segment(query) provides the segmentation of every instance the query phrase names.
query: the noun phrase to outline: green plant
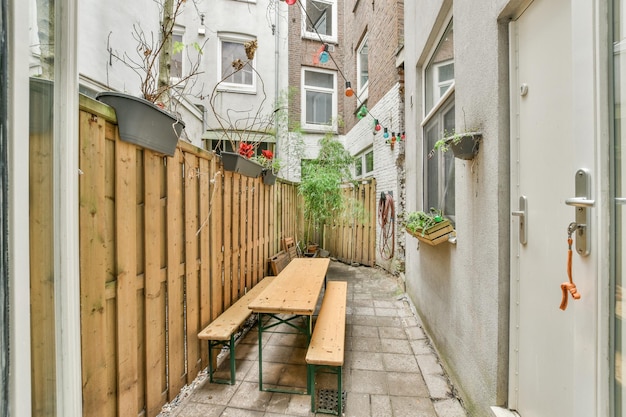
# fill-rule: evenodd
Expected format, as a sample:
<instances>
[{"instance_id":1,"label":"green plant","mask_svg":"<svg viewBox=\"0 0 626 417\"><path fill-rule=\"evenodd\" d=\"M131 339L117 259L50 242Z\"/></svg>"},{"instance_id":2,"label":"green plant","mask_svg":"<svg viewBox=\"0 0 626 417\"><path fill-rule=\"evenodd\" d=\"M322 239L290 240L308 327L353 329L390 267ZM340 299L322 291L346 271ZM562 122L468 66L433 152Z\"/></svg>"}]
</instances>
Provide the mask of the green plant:
<instances>
[{"instance_id":1,"label":"green plant","mask_svg":"<svg viewBox=\"0 0 626 417\"><path fill-rule=\"evenodd\" d=\"M249 159L253 160L261 165L267 170L271 170L274 174L278 173L282 165L282 163L280 159L274 157L273 151L267 150L262 150L260 155L255 155Z\"/></svg>"},{"instance_id":2,"label":"green plant","mask_svg":"<svg viewBox=\"0 0 626 417\"><path fill-rule=\"evenodd\" d=\"M423 211L416 211L408 213L403 224L406 229L414 233L421 233L423 237L426 230L438 223L445 220L442 210L433 208L430 208L429 212L427 213Z\"/></svg>"},{"instance_id":3,"label":"green plant","mask_svg":"<svg viewBox=\"0 0 626 417\"><path fill-rule=\"evenodd\" d=\"M474 130L459 132L455 132L453 129L451 132L445 131L443 137L434 143L434 150L438 150L442 152L446 152L450 150L450 146L458 144L463 138L470 136L474 136L479 135L478 130Z\"/></svg>"},{"instance_id":4,"label":"green plant","mask_svg":"<svg viewBox=\"0 0 626 417\"><path fill-rule=\"evenodd\" d=\"M351 169L354 159L333 134L327 133L320 141L320 150L318 159L304 162L302 168L302 177L299 192L304 202L304 217L307 228L307 239L311 236L313 231L317 231L331 219L340 214L344 207L344 199L341 184L351 179Z\"/></svg>"}]
</instances>

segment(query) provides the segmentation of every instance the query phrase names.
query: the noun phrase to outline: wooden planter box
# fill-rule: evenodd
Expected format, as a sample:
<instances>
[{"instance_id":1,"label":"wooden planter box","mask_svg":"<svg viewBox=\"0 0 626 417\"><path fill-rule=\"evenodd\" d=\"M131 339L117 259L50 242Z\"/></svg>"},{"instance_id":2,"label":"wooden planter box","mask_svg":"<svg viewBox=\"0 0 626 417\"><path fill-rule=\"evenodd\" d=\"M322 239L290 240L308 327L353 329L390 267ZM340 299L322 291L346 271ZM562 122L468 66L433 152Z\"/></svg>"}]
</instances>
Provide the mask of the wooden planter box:
<instances>
[{"instance_id":1,"label":"wooden planter box","mask_svg":"<svg viewBox=\"0 0 626 417\"><path fill-rule=\"evenodd\" d=\"M444 220L438 223L422 232L421 230L415 231L416 232L406 229L407 233L421 241L432 246L434 246L444 242L448 240L449 234L455 230L449 220Z\"/></svg>"}]
</instances>

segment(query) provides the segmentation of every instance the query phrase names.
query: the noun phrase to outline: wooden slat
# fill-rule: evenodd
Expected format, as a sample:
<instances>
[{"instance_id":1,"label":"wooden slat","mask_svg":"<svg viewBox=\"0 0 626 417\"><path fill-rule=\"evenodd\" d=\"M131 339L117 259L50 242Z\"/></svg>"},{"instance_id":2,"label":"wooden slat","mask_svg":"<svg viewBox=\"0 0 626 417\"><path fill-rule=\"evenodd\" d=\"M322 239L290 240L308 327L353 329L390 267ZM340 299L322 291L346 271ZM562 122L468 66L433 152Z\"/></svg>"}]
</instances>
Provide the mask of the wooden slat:
<instances>
[{"instance_id":1,"label":"wooden slat","mask_svg":"<svg viewBox=\"0 0 626 417\"><path fill-rule=\"evenodd\" d=\"M167 263L168 337L168 371L169 376L168 401L173 400L186 382L185 369L185 359L184 304L183 277L180 268L183 245L182 238L183 234L182 221L183 217L182 206L182 179L181 152L178 148L173 158L167 158Z\"/></svg>"},{"instance_id":2,"label":"wooden slat","mask_svg":"<svg viewBox=\"0 0 626 417\"><path fill-rule=\"evenodd\" d=\"M117 271L117 359L118 415L134 415L139 412L137 378L138 373L137 342L137 314L136 301L137 293L135 281L137 276L136 259L137 236L136 223L137 214L136 193L136 164L135 159L136 149L134 145L119 141L116 145L116 155L115 218L117 245L116 261Z\"/></svg>"},{"instance_id":3,"label":"wooden slat","mask_svg":"<svg viewBox=\"0 0 626 417\"><path fill-rule=\"evenodd\" d=\"M251 192L253 179L245 178L245 190L244 194L246 197L246 231L245 235L246 255L246 288L252 288L256 282L253 279L253 250L252 246L253 214L253 200Z\"/></svg>"},{"instance_id":4,"label":"wooden slat","mask_svg":"<svg viewBox=\"0 0 626 417\"><path fill-rule=\"evenodd\" d=\"M347 294L347 282L341 281L332 281L327 283L326 289L320 310L306 355L306 362L312 364L334 366L342 366L344 362L345 340L345 325Z\"/></svg>"},{"instance_id":5,"label":"wooden slat","mask_svg":"<svg viewBox=\"0 0 626 417\"><path fill-rule=\"evenodd\" d=\"M185 190L184 197L185 201L184 208L185 248L185 302L187 362L187 384L191 384L201 369L200 344L196 337L197 333L200 328L200 309L198 263L198 242L197 231L199 226L198 199L198 182L199 174L198 159L196 155L189 153L184 153L184 184Z\"/></svg>"},{"instance_id":6,"label":"wooden slat","mask_svg":"<svg viewBox=\"0 0 626 417\"><path fill-rule=\"evenodd\" d=\"M232 272L232 292L233 300L238 299L245 291L245 274L243 274L241 267L240 251L241 229L241 176L240 176L234 180L232 192L234 200L232 206Z\"/></svg>"},{"instance_id":7,"label":"wooden slat","mask_svg":"<svg viewBox=\"0 0 626 417\"><path fill-rule=\"evenodd\" d=\"M166 227L161 217L162 207L161 193L162 167L162 159L152 153L144 152L144 231L145 253L144 293L145 299L145 325L146 377L145 381L146 409L147 416L156 416L161 410L163 398L162 394L166 389L165 362L165 297L161 274L161 262L162 230Z\"/></svg>"},{"instance_id":8,"label":"wooden slat","mask_svg":"<svg viewBox=\"0 0 626 417\"><path fill-rule=\"evenodd\" d=\"M211 265L209 239L210 241L210 226L209 222L210 204L210 178L212 178L209 161L205 158L199 159L199 171L200 175L199 182L199 195L200 224L199 228L200 252L199 256L200 262L199 280L200 282L200 326L203 327L207 325L211 319L210 303L211 299L210 288L210 263ZM204 369L208 362L208 354L205 349L201 349L201 357L202 361L201 368Z\"/></svg>"},{"instance_id":9,"label":"wooden slat","mask_svg":"<svg viewBox=\"0 0 626 417\"><path fill-rule=\"evenodd\" d=\"M211 196L212 194L210 223L211 227L210 240L210 247L212 263L210 268L211 280L211 318L215 319L223 310L222 262L223 258L222 245L223 207L222 209L223 199L223 174L219 174L214 176L215 181L211 188Z\"/></svg>"},{"instance_id":10,"label":"wooden slat","mask_svg":"<svg viewBox=\"0 0 626 417\"><path fill-rule=\"evenodd\" d=\"M224 276L223 280L224 292L224 309L228 308L233 303L232 286L232 246L233 220L232 211L234 198L232 189L233 179L233 172L226 172L224 183L224 221L223 225L224 231L223 239L224 255Z\"/></svg>"},{"instance_id":11,"label":"wooden slat","mask_svg":"<svg viewBox=\"0 0 626 417\"><path fill-rule=\"evenodd\" d=\"M81 236L80 241L81 260L80 265L81 287L81 350L83 359L82 370L83 396L83 414L96 417L106 416L107 405L111 404L108 397L107 370L110 366L107 363L107 331L105 288L106 277L105 250L106 218L101 210L105 205L105 176L104 165L105 155L104 122L81 111L80 118L80 165L82 173L79 177L80 206L79 215ZM112 404L115 406L117 398Z\"/></svg>"}]
</instances>

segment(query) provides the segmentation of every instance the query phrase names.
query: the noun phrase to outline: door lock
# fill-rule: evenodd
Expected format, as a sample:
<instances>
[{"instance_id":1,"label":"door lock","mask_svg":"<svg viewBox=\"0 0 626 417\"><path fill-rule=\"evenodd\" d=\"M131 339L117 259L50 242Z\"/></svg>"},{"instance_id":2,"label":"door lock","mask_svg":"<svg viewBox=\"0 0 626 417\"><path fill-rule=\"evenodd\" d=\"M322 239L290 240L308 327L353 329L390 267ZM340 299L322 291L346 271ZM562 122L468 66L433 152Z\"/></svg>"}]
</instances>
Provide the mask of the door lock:
<instances>
[{"instance_id":1,"label":"door lock","mask_svg":"<svg viewBox=\"0 0 626 417\"><path fill-rule=\"evenodd\" d=\"M575 175L575 197L571 198L565 200L565 204L571 206L575 207L575 223L576 250L579 255L586 256L590 253L590 240L591 214L589 209L595 205L595 200L591 199L591 176L587 169L582 168L577 171Z\"/></svg>"}]
</instances>

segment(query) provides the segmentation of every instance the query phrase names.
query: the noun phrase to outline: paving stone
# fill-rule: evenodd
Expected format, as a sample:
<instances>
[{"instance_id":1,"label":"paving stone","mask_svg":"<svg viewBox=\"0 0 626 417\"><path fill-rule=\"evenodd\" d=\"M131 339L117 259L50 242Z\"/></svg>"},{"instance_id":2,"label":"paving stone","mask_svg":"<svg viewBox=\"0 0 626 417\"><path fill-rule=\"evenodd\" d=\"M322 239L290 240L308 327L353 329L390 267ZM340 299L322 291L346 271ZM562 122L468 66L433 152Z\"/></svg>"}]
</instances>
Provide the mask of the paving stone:
<instances>
[{"instance_id":1,"label":"paving stone","mask_svg":"<svg viewBox=\"0 0 626 417\"><path fill-rule=\"evenodd\" d=\"M388 417L393 415L390 396L386 395L372 395L370 400L371 402L371 417Z\"/></svg>"},{"instance_id":2,"label":"paving stone","mask_svg":"<svg viewBox=\"0 0 626 417\"><path fill-rule=\"evenodd\" d=\"M349 369L368 370L382 371L385 369L383 365L382 354L377 352L360 352L356 351L351 354L351 359L348 363Z\"/></svg>"},{"instance_id":3,"label":"paving stone","mask_svg":"<svg viewBox=\"0 0 626 417\"><path fill-rule=\"evenodd\" d=\"M458 400L454 398L450 398L452 399L448 399L434 402L434 407L437 412L438 417L467 417L467 413Z\"/></svg>"},{"instance_id":4,"label":"paving stone","mask_svg":"<svg viewBox=\"0 0 626 417\"><path fill-rule=\"evenodd\" d=\"M438 417L430 399L426 398L407 396L390 396L391 400L393 416L412 417Z\"/></svg>"},{"instance_id":5,"label":"paving stone","mask_svg":"<svg viewBox=\"0 0 626 417\"><path fill-rule=\"evenodd\" d=\"M379 341L378 350L374 350L384 353L389 353L412 354L413 352L410 343L406 340L396 339L383 339Z\"/></svg>"},{"instance_id":6,"label":"paving stone","mask_svg":"<svg viewBox=\"0 0 626 417\"><path fill-rule=\"evenodd\" d=\"M410 355L393 353L383 353L382 356L383 361L384 369L390 372L420 372L417 362L414 355Z\"/></svg>"},{"instance_id":7,"label":"paving stone","mask_svg":"<svg viewBox=\"0 0 626 417\"><path fill-rule=\"evenodd\" d=\"M378 394L389 394L386 372L363 370L357 370L353 369L351 373L349 383L346 384L346 388L350 394L355 393Z\"/></svg>"},{"instance_id":8,"label":"paving stone","mask_svg":"<svg viewBox=\"0 0 626 417\"><path fill-rule=\"evenodd\" d=\"M367 417L371 415L371 409L370 394L364 394L349 392L346 399L345 417ZM390 416L388 414L386 417Z\"/></svg>"},{"instance_id":9,"label":"paving stone","mask_svg":"<svg viewBox=\"0 0 626 417\"><path fill-rule=\"evenodd\" d=\"M400 339L407 340L407 336L403 328L397 327L379 327L379 334L381 339Z\"/></svg>"},{"instance_id":10,"label":"paving stone","mask_svg":"<svg viewBox=\"0 0 626 417\"><path fill-rule=\"evenodd\" d=\"M391 395L398 396L415 396L425 398L429 398L429 392L425 382L421 374L419 373L399 373L387 372L389 391Z\"/></svg>"}]
</instances>

